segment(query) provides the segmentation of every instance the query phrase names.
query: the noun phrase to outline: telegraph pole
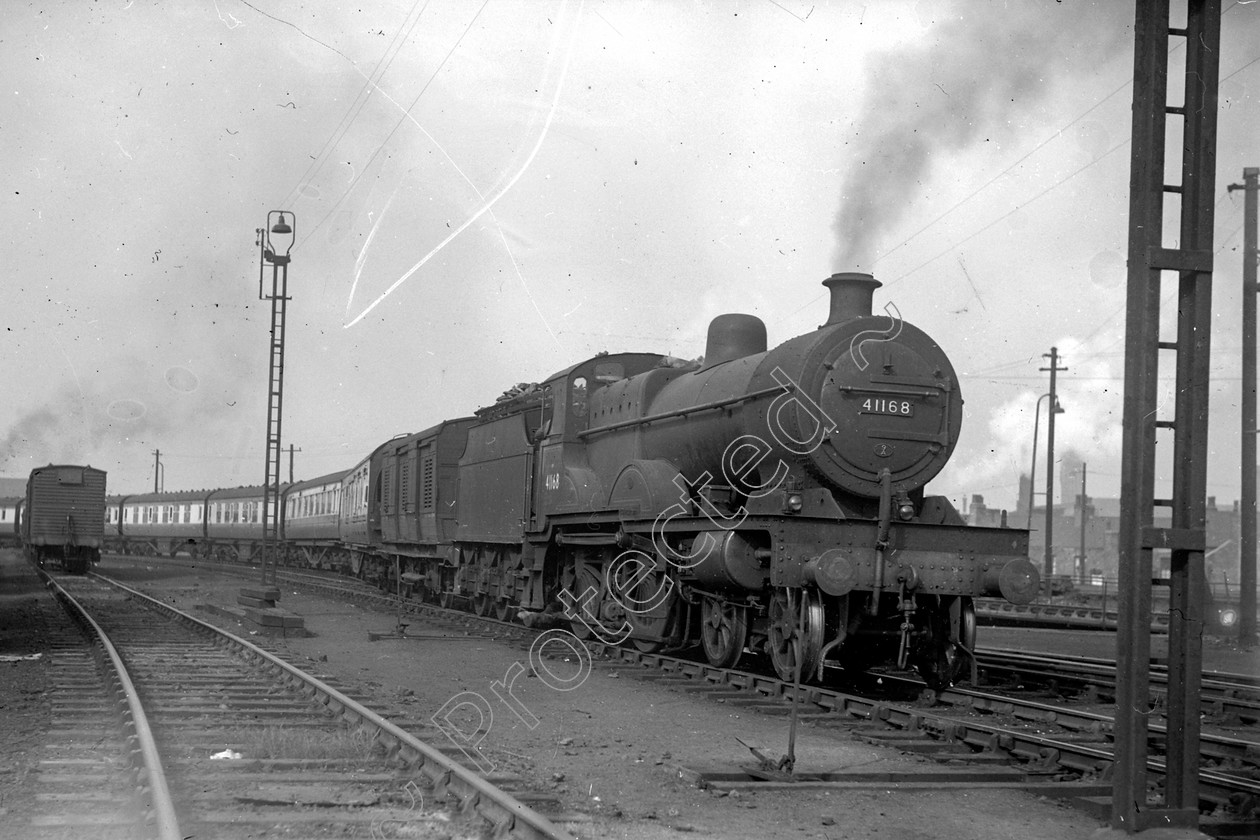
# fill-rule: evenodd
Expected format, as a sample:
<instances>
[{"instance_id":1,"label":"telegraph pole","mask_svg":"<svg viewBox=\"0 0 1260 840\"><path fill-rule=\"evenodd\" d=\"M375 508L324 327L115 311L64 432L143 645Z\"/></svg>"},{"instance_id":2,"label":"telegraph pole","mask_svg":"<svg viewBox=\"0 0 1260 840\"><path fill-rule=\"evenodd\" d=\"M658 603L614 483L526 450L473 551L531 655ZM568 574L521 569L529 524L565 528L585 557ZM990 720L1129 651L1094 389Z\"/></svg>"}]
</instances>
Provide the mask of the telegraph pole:
<instances>
[{"instance_id":1,"label":"telegraph pole","mask_svg":"<svg viewBox=\"0 0 1260 840\"><path fill-rule=\"evenodd\" d=\"M302 451L300 447L295 449L294 444L290 444L289 449L289 482L290 484L294 483L294 451Z\"/></svg>"},{"instance_id":2,"label":"telegraph pole","mask_svg":"<svg viewBox=\"0 0 1260 840\"><path fill-rule=\"evenodd\" d=\"M1059 367L1057 348L1052 346L1050 353L1042 356L1051 360L1049 368L1040 368L1040 371L1050 371L1049 403L1051 407L1048 413L1046 500L1044 574L1048 593L1050 590L1050 579L1053 573L1053 553L1052 538L1053 516L1054 458L1054 439L1056 395L1056 372L1067 371L1067 367Z\"/></svg>"},{"instance_id":3,"label":"telegraph pole","mask_svg":"<svg viewBox=\"0 0 1260 840\"><path fill-rule=\"evenodd\" d=\"M1256 556L1257 534L1257 413L1257 196L1260 168L1248 167L1243 170L1244 184L1229 184L1227 191L1244 190L1244 253L1242 309L1242 382L1240 526L1240 562L1239 643L1244 646L1256 643Z\"/></svg>"},{"instance_id":4,"label":"telegraph pole","mask_svg":"<svg viewBox=\"0 0 1260 840\"><path fill-rule=\"evenodd\" d=\"M1081 468L1081 557L1080 562L1081 566L1080 579L1080 583L1085 583L1085 523L1086 513L1085 502L1087 498L1085 494L1085 475L1089 470L1090 466L1086 463L1082 463Z\"/></svg>"}]
</instances>

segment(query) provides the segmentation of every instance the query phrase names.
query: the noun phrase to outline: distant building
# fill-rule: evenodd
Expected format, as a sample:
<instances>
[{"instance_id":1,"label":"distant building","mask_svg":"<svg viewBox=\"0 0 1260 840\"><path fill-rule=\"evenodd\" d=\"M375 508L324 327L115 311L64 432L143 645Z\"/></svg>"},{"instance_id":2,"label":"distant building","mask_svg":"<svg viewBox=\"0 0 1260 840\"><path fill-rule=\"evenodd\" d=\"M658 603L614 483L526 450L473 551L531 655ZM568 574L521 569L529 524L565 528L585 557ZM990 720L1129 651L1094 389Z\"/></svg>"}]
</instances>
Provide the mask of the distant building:
<instances>
[{"instance_id":1,"label":"distant building","mask_svg":"<svg viewBox=\"0 0 1260 840\"><path fill-rule=\"evenodd\" d=\"M1060 486L1066 501L1053 507L1053 574L1071 576L1079 580L1095 574L1115 580L1118 572L1120 500L1115 498L1080 497L1079 464L1070 465L1075 475L1070 479L1065 457L1064 481ZM1205 563L1209 581L1217 588L1236 585L1239 578L1238 521L1238 502L1223 508L1218 506L1216 497L1210 495L1206 501L1205 536L1206 540ZM1029 557L1040 570L1045 554L1045 505L1033 505L1030 510L1027 503L1031 489L1028 476L1021 474L1019 481L1021 506L1007 515L1011 527L1029 527ZM1000 512L985 507L982 496L972 496L968 522L977 525L996 525L1000 519ZM1159 577L1169 571L1169 552L1156 549L1153 560L1154 572ZM1156 511L1155 526L1166 527L1171 523L1166 509ZM1084 524L1084 549L1082 562L1082 520Z\"/></svg>"}]
</instances>

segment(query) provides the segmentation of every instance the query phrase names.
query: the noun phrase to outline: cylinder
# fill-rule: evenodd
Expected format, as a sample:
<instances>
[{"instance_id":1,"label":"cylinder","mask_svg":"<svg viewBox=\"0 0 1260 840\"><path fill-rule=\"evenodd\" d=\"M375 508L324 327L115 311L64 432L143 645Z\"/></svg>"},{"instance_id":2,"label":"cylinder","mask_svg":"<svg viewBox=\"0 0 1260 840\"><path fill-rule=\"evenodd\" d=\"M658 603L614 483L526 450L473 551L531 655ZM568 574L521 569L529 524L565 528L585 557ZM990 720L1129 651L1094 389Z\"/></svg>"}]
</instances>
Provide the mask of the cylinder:
<instances>
[{"instance_id":1,"label":"cylinder","mask_svg":"<svg viewBox=\"0 0 1260 840\"><path fill-rule=\"evenodd\" d=\"M723 589L759 591L763 588L768 572L756 555L756 547L743 535L734 531L719 532L703 532L696 541L687 564L696 582L704 586Z\"/></svg>"}]
</instances>

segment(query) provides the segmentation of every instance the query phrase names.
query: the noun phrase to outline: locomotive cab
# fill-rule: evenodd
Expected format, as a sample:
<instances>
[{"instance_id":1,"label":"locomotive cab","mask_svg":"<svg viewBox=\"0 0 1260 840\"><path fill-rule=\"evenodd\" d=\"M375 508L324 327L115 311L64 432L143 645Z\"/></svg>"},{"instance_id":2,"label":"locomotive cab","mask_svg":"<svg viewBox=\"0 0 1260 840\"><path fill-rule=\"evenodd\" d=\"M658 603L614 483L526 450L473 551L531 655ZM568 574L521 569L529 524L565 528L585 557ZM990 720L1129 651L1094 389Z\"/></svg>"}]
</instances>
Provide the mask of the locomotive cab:
<instances>
[{"instance_id":1,"label":"locomotive cab","mask_svg":"<svg viewBox=\"0 0 1260 840\"><path fill-rule=\"evenodd\" d=\"M658 354L625 353L599 355L553 376L541 387L544 397L538 419L538 468L535 494L538 531L546 527L548 517L560 514L604 509L607 496L606 475L600 473L590 462L587 441L591 429L618 422L625 415L633 414L636 406L644 399L643 384L658 372L663 373L673 369L660 366L668 358Z\"/></svg>"}]
</instances>

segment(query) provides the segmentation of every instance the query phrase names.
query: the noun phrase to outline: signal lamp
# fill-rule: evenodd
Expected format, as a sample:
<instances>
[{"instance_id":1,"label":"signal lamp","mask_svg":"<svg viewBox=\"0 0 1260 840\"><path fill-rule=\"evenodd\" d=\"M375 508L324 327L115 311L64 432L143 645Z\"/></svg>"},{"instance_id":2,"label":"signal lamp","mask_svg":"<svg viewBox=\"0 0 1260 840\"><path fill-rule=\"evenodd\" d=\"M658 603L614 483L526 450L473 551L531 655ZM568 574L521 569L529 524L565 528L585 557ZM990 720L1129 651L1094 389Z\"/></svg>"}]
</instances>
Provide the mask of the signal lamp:
<instances>
[{"instance_id":1,"label":"signal lamp","mask_svg":"<svg viewBox=\"0 0 1260 840\"><path fill-rule=\"evenodd\" d=\"M901 519L907 521L913 518L915 514L914 506L909 503L901 505L898 509L898 513Z\"/></svg>"},{"instance_id":2,"label":"signal lamp","mask_svg":"<svg viewBox=\"0 0 1260 840\"><path fill-rule=\"evenodd\" d=\"M1222 626L1226 628L1230 628L1234 626L1238 619L1238 615L1237 611L1231 608L1227 608L1220 611L1219 616L1219 621Z\"/></svg>"},{"instance_id":3,"label":"signal lamp","mask_svg":"<svg viewBox=\"0 0 1260 840\"><path fill-rule=\"evenodd\" d=\"M802 510L803 502L802 494L793 492L787 495L785 505L785 510L790 513L798 513Z\"/></svg>"}]
</instances>

